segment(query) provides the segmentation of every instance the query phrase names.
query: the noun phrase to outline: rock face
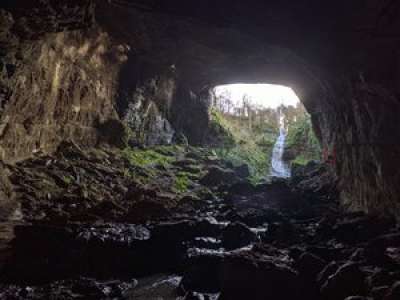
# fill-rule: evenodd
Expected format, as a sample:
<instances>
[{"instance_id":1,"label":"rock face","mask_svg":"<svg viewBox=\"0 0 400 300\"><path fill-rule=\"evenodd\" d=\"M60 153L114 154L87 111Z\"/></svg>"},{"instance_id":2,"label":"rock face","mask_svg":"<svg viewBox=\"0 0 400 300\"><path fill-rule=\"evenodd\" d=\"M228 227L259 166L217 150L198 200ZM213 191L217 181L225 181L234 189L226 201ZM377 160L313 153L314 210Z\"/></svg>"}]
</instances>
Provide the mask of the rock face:
<instances>
[{"instance_id":1,"label":"rock face","mask_svg":"<svg viewBox=\"0 0 400 300\"><path fill-rule=\"evenodd\" d=\"M0 162L0 220L7 219L13 212L16 207L16 205L14 202L15 195L14 194L13 187L9 179L8 175L8 171L6 167Z\"/></svg>"},{"instance_id":2,"label":"rock face","mask_svg":"<svg viewBox=\"0 0 400 300\"><path fill-rule=\"evenodd\" d=\"M1 65L0 86L0 152L2 159L9 161L25 158L38 151L52 152L62 140L72 140L81 145L94 145L104 142L102 124L110 120L123 120L133 133L132 143L169 143L175 132L186 135L190 143L202 143L206 139L208 124L207 106L209 89L217 84L241 82L265 82L285 84L294 88L312 117L314 127L323 145L323 152L331 158L332 167L338 175L343 203L351 209L399 215L400 147L394 142L400 138L398 88L399 73L398 54L399 3L392 1L360 1L353 3L343 0L326 3L311 1L306 3L252 0L245 5L238 1L202 1L198 3L188 3L182 0L165 1L157 0L145 2L140 0L120 1L33 1L6 1L1 11L0 48Z\"/></svg>"}]
</instances>

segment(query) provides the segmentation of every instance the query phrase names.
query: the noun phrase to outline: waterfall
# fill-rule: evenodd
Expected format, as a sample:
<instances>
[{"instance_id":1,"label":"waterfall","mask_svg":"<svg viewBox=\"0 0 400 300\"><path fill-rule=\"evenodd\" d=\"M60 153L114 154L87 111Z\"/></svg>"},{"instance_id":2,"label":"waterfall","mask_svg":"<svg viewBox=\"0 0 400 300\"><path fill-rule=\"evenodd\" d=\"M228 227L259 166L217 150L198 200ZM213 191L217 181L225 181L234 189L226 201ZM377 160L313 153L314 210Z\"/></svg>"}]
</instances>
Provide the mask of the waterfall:
<instances>
[{"instance_id":1,"label":"waterfall","mask_svg":"<svg viewBox=\"0 0 400 300\"><path fill-rule=\"evenodd\" d=\"M286 131L285 129L283 116L281 116L280 119L280 132L276 142L273 148L272 156L271 161L271 176L277 177L286 178L290 177L290 168L288 164L282 159L285 145L286 135Z\"/></svg>"}]
</instances>

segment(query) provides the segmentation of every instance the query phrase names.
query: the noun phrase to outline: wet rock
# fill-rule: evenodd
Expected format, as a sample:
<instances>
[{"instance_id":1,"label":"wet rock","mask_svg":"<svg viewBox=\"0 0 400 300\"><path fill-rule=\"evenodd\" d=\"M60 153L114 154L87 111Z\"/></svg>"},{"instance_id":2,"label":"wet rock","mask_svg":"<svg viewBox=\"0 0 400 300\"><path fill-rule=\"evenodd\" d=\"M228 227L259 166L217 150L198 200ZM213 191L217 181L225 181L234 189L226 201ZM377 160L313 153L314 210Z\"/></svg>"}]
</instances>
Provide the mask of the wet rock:
<instances>
[{"instance_id":1,"label":"wet rock","mask_svg":"<svg viewBox=\"0 0 400 300\"><path fill-rule=\"evenodd\" d=\"M257 241L257 237L255 233L253 233L245 224L238 222L230 224L223 230L222 235L222 242L224 247L229 250L234 249L240 248L248 245L256 241Z\"/></svg>"},{"instance_id":2,"label":"wet rock","mask_svg":"<svg viewBox=\"0 0 400 300\"><path fill-rule=\"evenodd\" d=\"M138 283L135 289L127 291L122 299L135 299L142 300L165 299L179 299L178 288L181 277L179 276L165 274L167 275L154 275L147 277L141 278Z\"/></svg>"},{"instance_id":3,"label":"wet rock","mask_svg":"<svg viewBox=\"0 0 400 300\"><path fill-rule=\"evenodd\" d=\"M237 300L250 299L257 300L272 299L290 300L298 298L298 280L296 272L289 267L282 261L270 257L247 252L234 254L226 258L223 264L222 279L222 287L220 300Z\"/></svg>"},{"instance_id":4,"label":"wet rock","mask_svg":"<svg viewBox=\"0 0 400 300\"><path fill-rule=\"evenodd\" d=\"M329 277L336 273L339 267L338 263L334 261L333 261L324 267L324 269L318 274L317 279L317 283L321 286L327 281Z\"/></svg>"},{"instance_id":5,"label":"wet rock","mask_svg":"<svg viewBox=\"0 0 400 300\"><path fill-rule=\"evenodd\" d=\"M88 299L92 300L99 299L108 299L124 297L128 291L134 289L137 284L137 280L123 281L116 280L108 281L98 281L94 279L81 277L81 278L58 281L39 286L0 285L0 299L7 299L23 300L32 299Z\"/></svg>"},{"instance_id":6,"label":"wet rock","mask_svg":"<svg viewBox=\"0 0 400 300\"><path fill-rule=\"evenodd\" d=\"M321 293L325 299L330 300L343 299L349 296L356 295L365 295L366 291L366 287L365 276L357 264L353 263L349 263L340 267L334 274L330 276L324 284L321 289Z\"/></svg>"},{"instance_id":7,"label":"wet rock","mask_svg":"<svg viewBox=\"0 0 400 300\"><path fill-rule=\"evenodd\" d=\"M332 261L339 260L344 258L341 252L341 248L322 246L309 246L311 247L306 247L306 251L307 251L321 258L326 261Z\"/></svg>"}]
</instances>

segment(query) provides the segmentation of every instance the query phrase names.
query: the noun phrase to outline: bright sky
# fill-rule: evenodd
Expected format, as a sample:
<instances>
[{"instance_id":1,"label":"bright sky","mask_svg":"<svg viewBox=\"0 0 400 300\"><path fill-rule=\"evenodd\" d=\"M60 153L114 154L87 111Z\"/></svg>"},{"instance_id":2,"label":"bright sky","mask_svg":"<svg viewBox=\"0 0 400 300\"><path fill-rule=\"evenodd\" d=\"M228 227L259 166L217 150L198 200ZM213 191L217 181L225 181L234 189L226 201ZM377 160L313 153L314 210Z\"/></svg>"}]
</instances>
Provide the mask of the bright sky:
<instances>
[{"instance_id":1,"label":"bright sky","mask_svg":"<svg viewBox=\"0 0 400 300\"><path fill-rule=\"evenodd\" d=\"M275 108L283 104L286 106L290 105L295 106L299 102L299 98L297 96L291 88L279 85L265 84L233 84L229 85L222 85L216 87L216 92L217 96L223 94L227 92L231 94L231 100L237 104L241 103L243 96L246 94L253 100L250 102L260 106L266 107Z\"/></svg>"}]
</instances>

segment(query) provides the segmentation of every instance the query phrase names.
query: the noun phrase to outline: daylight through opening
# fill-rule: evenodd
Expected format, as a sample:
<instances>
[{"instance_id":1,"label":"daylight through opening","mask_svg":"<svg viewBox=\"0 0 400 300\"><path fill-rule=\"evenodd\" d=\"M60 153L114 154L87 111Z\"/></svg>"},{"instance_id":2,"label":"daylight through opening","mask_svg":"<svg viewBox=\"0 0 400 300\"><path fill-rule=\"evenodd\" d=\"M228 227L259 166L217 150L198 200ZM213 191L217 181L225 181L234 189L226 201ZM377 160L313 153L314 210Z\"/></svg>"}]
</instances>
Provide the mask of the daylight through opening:
<instances>
[{"instance_id":1,"label":"daylight through opening","mask_svg":"<svg viewBox=\"0 0 400 300\"><path fill-rule=\"evenodd\" d=\"M319 143L313 131L310 117L297 95L290 87L270 84L230 84L215 87L212 91L211 119L218 133L219 138L217 152L222 157L237 166L245 164L249 166L251 177L255 182L274 177L286 178L291 176L291 170L297 166L306 164L312 160L319 160L321 153Z\"/></svg>"}]
</instances>

